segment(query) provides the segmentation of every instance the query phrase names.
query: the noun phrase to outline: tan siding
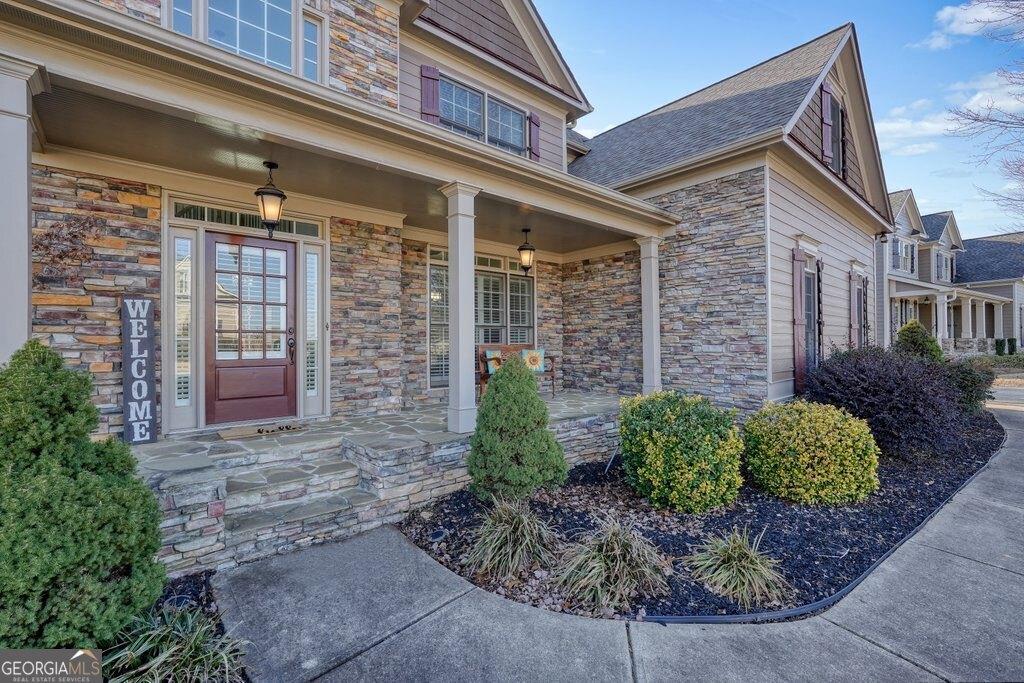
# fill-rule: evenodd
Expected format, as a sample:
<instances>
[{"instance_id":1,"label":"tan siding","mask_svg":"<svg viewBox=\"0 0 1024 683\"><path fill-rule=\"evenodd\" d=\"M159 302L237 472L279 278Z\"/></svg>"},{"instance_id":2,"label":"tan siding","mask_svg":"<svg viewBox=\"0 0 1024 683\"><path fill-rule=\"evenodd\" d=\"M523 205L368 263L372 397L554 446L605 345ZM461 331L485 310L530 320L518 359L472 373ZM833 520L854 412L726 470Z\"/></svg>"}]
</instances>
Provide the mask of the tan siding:
<instances>
[{"instance_id":1,"label":"tan siding","mask_svg":"<svg viewBox=\"0 0 1024 683\"><path fill-rule=\"evenodd\" d=\"M462 72L456 67L430 58L403 44L401 48L400 69L400 111L415 118L420 118L420 69L422 64L428 64L438 67L441 73L496 97L501 100L526 112L536 112L540 117L541 129L540 164L564 170L564 119L545 111L534 102L521 98L511 96L493 83L485 83Z\"/></svg>"},{"instance_id":2,"label":"tan siding","mask_svg":"<svg viewBox=\"0 0 1024 683\"><path fill-rule=\"evenodd\" d=\"M771 345L772 382L791 380L793 376L793 350L792 249L796 246L798 236L803 235L820 243L818 254L823 262L822 292L823 296L824 350L826 354L832 346L847 347L849 338L850 280L851 259L867 265L871 287L877 287L874 272L874 239L869 231L856 226L839 212L822 201L816 192L806 189L796 171L773 161L769 184L771 311L772 330ZM869 320L873 320L877 303L874 297L869 297Z\"/></svg>"},{"instance_id":3,"label":"tan siding","mask_svg":"<svg viewBox=\"0 0 1024 683\"><path fill-rule=\"evenodd\" d=\"M929 247L919 247L918 254L918 276L920 280L927 282L935 282L934 274L935 270L934 266L935 256L935 250Z\"/></svg>"}]
</instances>

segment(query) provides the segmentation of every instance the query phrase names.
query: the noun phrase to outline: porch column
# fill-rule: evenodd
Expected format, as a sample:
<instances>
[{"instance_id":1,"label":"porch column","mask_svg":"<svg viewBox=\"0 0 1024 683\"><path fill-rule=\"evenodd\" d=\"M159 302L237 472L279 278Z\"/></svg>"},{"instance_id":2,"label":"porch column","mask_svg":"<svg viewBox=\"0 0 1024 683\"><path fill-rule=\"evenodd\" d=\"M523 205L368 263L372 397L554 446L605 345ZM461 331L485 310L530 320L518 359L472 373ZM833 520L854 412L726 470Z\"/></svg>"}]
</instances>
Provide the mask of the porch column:
<instances>
[{"instance_id":1,"label":"porch column","mask_svg":"<svg viewBox=\"0 0 1024 683\"><path fill-rule=\"evenodd\" d=\"M660 307L659 280L659 264L658 247L663 240L659 237L646 237L634 240L640 245L641 271L641 286L643 393L648 394L662 389L661 370Z\"/></svg>"},{"instance_id":2,"label":"porch column","mask_svg":"<svg viewBox=\"0 0 1024 683\"><path fill-rule=\"evenodd\" d=\"M972 310L973 300L968 297L960 297L961 305L961 321L960 338L967 339L973 338Z\"/></svg>"},{"instance_id":3,"label":"porch column","mask_svg":"<svg viewBox=\"0 0 1024 683\"><path fill-rule=\"evenodd\" d=\"M448 227L449 329L449 395L447 425L448 430L455 433L468 433L474 431L476 422L474 338L474 263L475 197L481 189L454 181L438 189L448 200Z\"/></svg>"},{"instance_id":4,"label":"porch column","mask_svg":"<svg viewBox=\"0 0 1024 683\"><path fill-rule=\"evenodd\" d=\"M947 303L945 294L940 294L935 296L935 309L936 339L941 340L947 338Z\"/></svg>"},{"instance_id":5,"label":"porch column","mask_svg":"<svg viewBox=\"0 0 1024 683\"><path fill-rule=\"evenodd\" d=\"M32 96L48 89L44 67L13 57L0 54L0 140L5 141L0 158L0 232L3 236L3 247L0 251L0 315L4 322L0 327L0 362L5 362L29 337L31 329L31 174L33 129L32 112Z\"/></svg>"},{"instance_id":6,"label":"porch column","mask_svg":"<svg viewBox=\"0 0 1024 683\"><path fill-rule=\"evenodd\" d=\"M976 300L976 310L974 311L975 321L975 327L976 331L975 336L978 339L983 340L987 338L985 300Z\"/></svg>"},{"instance_id":7,"label":"porch column","mask_svg":"<svg viewBox=\"0 0 1024 683\"><path fill-rule=\"evenodd\" d=\"M994 330L993 334L995 339L1004 339L1004 304L1000 303L994 305Z\"/></svg>"}]
</instances>

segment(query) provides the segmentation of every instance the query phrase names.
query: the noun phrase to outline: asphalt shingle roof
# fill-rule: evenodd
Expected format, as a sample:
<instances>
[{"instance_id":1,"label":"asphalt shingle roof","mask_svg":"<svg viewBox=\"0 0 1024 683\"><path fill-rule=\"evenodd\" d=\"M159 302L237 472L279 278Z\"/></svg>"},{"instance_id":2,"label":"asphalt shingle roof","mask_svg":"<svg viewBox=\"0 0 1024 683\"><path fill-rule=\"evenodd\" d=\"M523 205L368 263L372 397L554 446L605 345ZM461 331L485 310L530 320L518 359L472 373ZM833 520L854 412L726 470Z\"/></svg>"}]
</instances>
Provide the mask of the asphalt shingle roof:
<instances>
[{"instance_id":1,"label":"asphalt shingle roof","mask_svg":"<svg viewBox=\"0 0 1024 683\"><path fill-rule=\"evenodd\" d=\"M588 150L591 148L590 139L571 128L566 128L566 135L567 141L575 144L578 146Z\"/></svg>"},{"instance_id":2,"label":"asphalt shingle roof","mask_svg":"<svg viewBox=\"0 0 1024 683\"><path fill-rule=\"evenodd\" d=\"M612 187L630 178L683 162L723 147L783 128L796 113L843 37L851 28L847 24L798 47L596 136L590 140L591 151L569 165L568 172L582 178Z\"/></svg>"},{"instance_id":3,"label":"asphalt shingle roof","mask_svg":"<svg viewBox=\"0 0 1024 683\"><path fill-rule=\"evenodd\" d=\"M956 255L956 282L960 283L1017 278L1024 277L1024 232L1012 233L964 240L964 251Z\"/></svg>"},{"instance_id":4,"label":"asphalt shingle roof","mask_svg":"<svg viewBox=\"0 0 1024 683\"><path fill-rule=\"evenodd\" d=\"M895 220L911 193L909 189L890 192L889 195L889 201L893 219Z\"/></svg>"},{"instance_id":5,"label":"asphalt shingle roof","mask_svg":"<svg viewBox=\"0 0 1024 683\"><path fill-rule=\"evenodd\" d=\"M945 211L936 213L924 215L922 217L922 223L929 241L935 241L939 239L949 220L951 212Z\"/></svg>"}]
</instances>

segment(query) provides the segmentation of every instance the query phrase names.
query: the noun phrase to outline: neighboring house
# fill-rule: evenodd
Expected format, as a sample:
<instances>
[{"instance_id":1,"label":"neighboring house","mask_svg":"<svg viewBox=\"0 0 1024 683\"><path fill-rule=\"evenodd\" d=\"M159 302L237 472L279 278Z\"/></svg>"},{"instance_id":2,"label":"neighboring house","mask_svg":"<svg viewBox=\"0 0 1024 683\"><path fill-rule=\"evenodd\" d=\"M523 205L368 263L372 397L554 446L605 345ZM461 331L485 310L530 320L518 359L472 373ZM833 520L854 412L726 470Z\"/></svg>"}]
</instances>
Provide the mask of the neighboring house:
<instances>
[{"instance_id":1,"label":"neighboring house","mask_svg":"<svg viewBox=\"0 0 1024 683\"><path fill-rule=\"evenodd\" d=\"M1015 338L1020 342L1024 337L1024 232L1014 232L964 240L964 253L958 256L955 278L957 284L969 288L969 292L993 299L998 298L997 305L985 305L985 327L988 336L996 338Z\"/></svg>"},{"instance_id":2,"label":"neighboring house","mask_svg":"<svg viewBox=\"0 0 1024 683\"><path fill-rule=\"evenodd\" d=\"M1010 317L1012 297L999 287L978 288L960 276L964 262L976 263L979 254L970 253L970 241L962 241L954 214L948 211L921 216L912 189L890 193L895 230L876 250L876 269L885 285L878 293L881 301L887 300L885 334L879 341L886 345L893 341L899 328L912 320L917 320L938 339L946 351L953 353L986 353L994 351L994 339L1012 335L1003 333L1014 328Z\"/></svg>"},{"instance_id":3,"label":"neighboring house","mask_svg":"<svg viewBox=\"0 0 1024 683\"><path fill-rule=\"evenodd\" d=\"M766 400L792 396L807 372L832 348L866 344L876 323L874 255L878 239L892 230L889 202L853 25L845 25L794 49L587 140L590 150L568 165L570 173L644 199L683 217L679 227L661 246L661 330L662 376L665 386L711 394L743 409L755 409Z\"/></svg>"}]
</instances>

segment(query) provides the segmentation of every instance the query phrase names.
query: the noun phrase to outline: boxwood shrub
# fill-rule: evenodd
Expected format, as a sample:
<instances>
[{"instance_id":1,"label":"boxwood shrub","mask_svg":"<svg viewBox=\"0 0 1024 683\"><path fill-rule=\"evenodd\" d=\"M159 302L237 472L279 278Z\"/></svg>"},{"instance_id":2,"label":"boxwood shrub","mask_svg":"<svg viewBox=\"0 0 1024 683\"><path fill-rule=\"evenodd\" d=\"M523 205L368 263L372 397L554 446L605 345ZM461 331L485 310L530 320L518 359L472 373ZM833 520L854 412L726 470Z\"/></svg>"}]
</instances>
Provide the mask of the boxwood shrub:
<instances>
[{"instance_id":1,"label":"boxwood shrub","mask_svg":"<svg viewBox=\"0 0 1024 683\"><path fill-rule=\"evenodd\" d=\"M1016 354L1017 350L1017 338L1007 338L1007 352L1010 356Z\"/></svg>"},{"instance_id":2,"label":"boxwood shrub","mask_svg":"<svg viewBox=\"0 0 1024 683\"><path fill-rule=\"evenodd\" d=\"M116 633L134 616L150 607L163 589L164 570L154 559L160 545L159 512L154 495L133 473L135 463L128 447L121 441L91 442L90 433L98 427L97 409L90 403L91 378L63 368L59 354L32 340L0 372L0 643L9 648L101 647L110 644Z\"/></svg>"},{"instance_id":3,"label":"boxwood shrub","mask_svg":"<svg viewBox=\"0 0 1024 683\"><path fill-rule=\"evenodd\" d=\"M877 469L879 450L866 423L835 406L797 400L786 404L769 403L748 420L744 428L747 470L756 486L789 501L805 504L841 504L862 500L878 487Z\"/></svg>"},{"instance_id":4,"label":"boxwood shrub","mask_svg":"<svg viewBox=\"0 0 1024 683\"><path fill-rule=\"evenodd\" d=\"M627 480L634 489L657 507L668 507L682 512L699 513L731 502L736 496L742 483L740 471L743 444L732 412L715 408L706 397L686 396L673 391L665 391L621 400L620 429L623 462Z\"/></svg>"},{"instance_id":5,"label":"boxwood shrub","mask_svg":"<svg viewBox=\"0 0 1024 683\"><path fill-rule=\"evenodd\" d=\"M905 354L936 361L942 360L943 356L942 350L936 339L916 320L912 320L899 329L896 340L893 344L893 350Z\"/></svg>"},{"instance_id":6,"label":"boxwood shrub","mask_svg":"<svg viewBox=\"0 0 1024 683\"><path fill-rule=\"evenodd\" d=\"M948 380L957 392L959 404L965 413L972 414L977 414L983 409L985 401L993 397L990 390L995 378L995 374L990 364L974 362L969 360L946 362L945 369Z\"/></svg>"},{"instance_id":7,"label":"boxwood shrub","mask_svg":"<svg viewBox=\"0 0 1024 683\"><path fill-rule=\"evenodd\" d=\"M997 356L1004 356L1006 353L1006 339L995 339L995 352Z\"/></svg>"},{"instance_id":8,"label":"boxwood shrub","mask_svg":"<svg viewBox=\"0 0 1024 683\"><path fill-rule=\"evenodd\" d=\"M835 352L808 375L804 398L810 401L829 404L844 408L854 416L867 421L877 444L885 455L910 460L939 456L950 452L956 447L963 417L958 389L952 384L944 364L872 347Z\"/></svg>"}]
</instances>

